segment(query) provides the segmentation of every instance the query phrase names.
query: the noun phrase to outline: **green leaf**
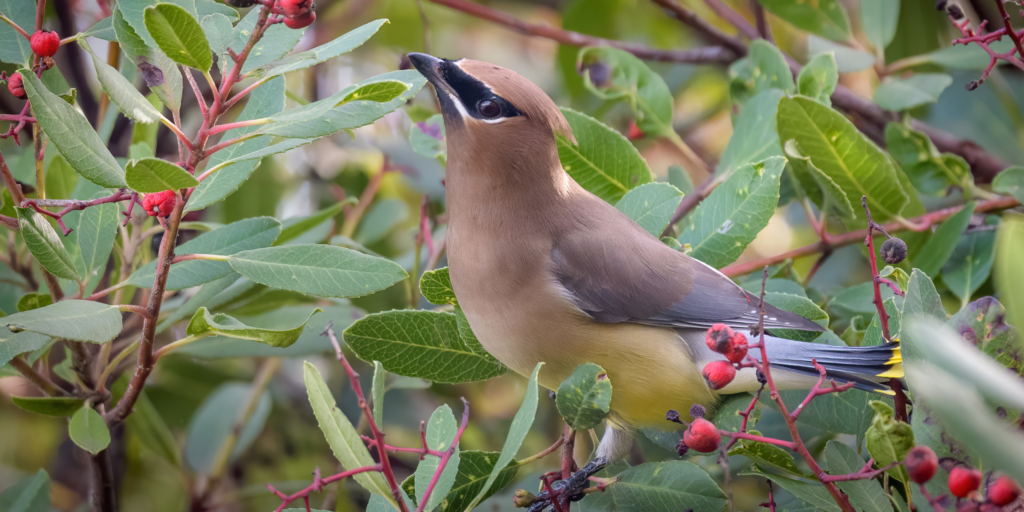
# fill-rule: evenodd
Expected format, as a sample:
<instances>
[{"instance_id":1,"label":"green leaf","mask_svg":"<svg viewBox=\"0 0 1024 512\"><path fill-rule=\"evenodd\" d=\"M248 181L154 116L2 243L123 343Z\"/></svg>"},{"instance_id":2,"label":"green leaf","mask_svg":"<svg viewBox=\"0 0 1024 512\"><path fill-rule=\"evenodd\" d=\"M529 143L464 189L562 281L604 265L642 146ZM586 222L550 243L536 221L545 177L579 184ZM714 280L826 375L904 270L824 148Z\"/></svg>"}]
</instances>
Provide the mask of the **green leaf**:
<instances>
[{"instance_id":1,"label":"green leaf","mask_svg":"<svg viewBox=\"0 0 1024 512\"><path fill-rule=\"evenodd\" d=\"M862 21L862 26L866 36L879 54L888 46L895 36L900 12L900 0L861 0L859 8Z\"/></svg>"},{"instance_id":2,"label":"green leaf","mask_svg":"<svg viewBox=\"0 0 1024 512\"><path fill-rule=\"evenodd\" d=\"M157 48L143 21L145 7L156 4L156 0L135 0L128 2L119 2L114 10L112 24L121 47L132 62L153 66L154 69L146 67L150 72L152 83L149 87L162 103L173 111L180 111L183 77L175 62Z\"/></svg>"},{"instance_id":3,"label":"green leaf","mask_svg":"<svg viewBox=\"0 0 1024 512\"><path fill-rule=\"evenodd\" d=\"M461 512L467 509L474 497L478 495L487 478L492 472L500 454L495 452L471 451L460 451L460 461L458 473L452 486L440 507L441 512ZM501 470L488 491L484 493L480 501L484 501L510 483L518 473L520 465L519 461L513 460Z\"/></svg>"},{"instance_id":4,"label":"green leaf","mask_svg":"<svg viewBox=\"0 0 1024 512\"><path fill-rule=\"evenodd\" d=\"M961 237L950 258L945 263L942 269L942 278L947 287L964 302L969 301L971 297L989 277L994 259L996 235L994 229L964 233Z\"/></svg>"},{"instance_id":5,"label":"green leaf","mask_svg":"<svg viewBox=\"0 0 1024 512\"><path fill-rule=\"evenodd\" d=\"M612 384L603 368L593 363L586 363L576 367L572 374L562 382L556 393L556 407L563 418L570 427L577 431L593 428L602 422L609 412L612 393Z\"/></svg>"},{"instance_id":6,"label":"green leaf","mask_svg":"<svg viewBox=\"0 0 1024 512\"><path fill-rule=\"evenodd\" d=\"M900 183L896 169L887 155L868 139L842 114L812 99L798 96L793 98L784 98L780 101L777 119L779 135L782 141L796 140L802 154L810 159L814 166L826 174L851 198L866 196L875 220L888 219L900 214L910 200Z\"/></svg>"},{"instance_id":7,"label":"green leaf","mask_svg":"<svg viewBox=\"0 0 1024 512\"><path fill-rule=\"evenodd\" d=\"M46 346L52 338L46 335L30 331L15 333L8 331L6 332L0 331L0 336L7 336L0 339L0 368L5 365L16 356L28 352L32 352Z\"/></svg>"},{"instance_id":8,"label":"green leaf","mask_svg":"<svg viewBox=\"0 0 1024 512\"><path fill-rule=\"evenodd\" d=\"M281 231L281 223L272 217L256 217L239 221L203 234L176 248L175 253L179 255L196 254L230 255L271 245ZM166 288L170 290L187 288L223 277L233 273L231 264L223 261L197 260L189 260L174 264L171 268L167 279ZM133 272L127 281L131 285L148 288L153 284L157 262L155 260Z\"/></svg>"},{"instance_id":9,"label":"green leaf","mask_svg":"<svg viewBox=\"0 0 1024 512\"><path fill-rule=\"evenodd\" d=\"M383 418L384 396L386 391L385 382L387 373L379 361L373 361L374 371L371 391L374 421L379 428L383 428Z\"/></svg>"},{"instance_id":10,"label":"green leaf","mask_svg":"<svg viewBox=\"0 0 1024 512\"><path fill-rule=\"evenodd\" d=\"M943 265L951 256L964 232L968 227L976 206L975 202L968 202L959 212L943 222L935 231L925 244L914 260L913 265L922 272L933 278L937 276Z\"/></svg>"},{"instance_id":11,"label":"green leaf","mask_svg":"<svg viewBox=\"0 0 1024 512\"><path fill-rule=\"evenodd\" d=\"M268 148L272 137L260 136L224 148L210 157L208 164L209 169L221 165L225 167L207 176L194 190L185 207L185 212L201 210L225 198L236 191L250 176L259 164L259 159L267 155L257 155L252 158L239 158ZM285 102L285 80L279 77L264 84L251 93L245 107L236 120L241 121L265 118L283 110ZM226 131L223 140L229 140L257 131L259 126L249 126ZM238 163L227 164L233 161Z\"/></svg>"},{"instance_id":12,"label":"green leaf","mask_svg":"<svg viewBox=\"0 0 1024 512\"><path fill-rule=\"evenodd\" d=\"M343 54L347 53L360 46L379 30L383 24L388 23L387 19L379 19L361 26L339 37L328 43L307 51L297 53L275 62L254 70L251 74L258 78L267 78L285 74L289 72L308 68Z\"/></svg>"},{"instance_id":13,"label":"green leaf","mask_svg":"<svg viewBox=\"0 0 1024 512\"><path fill-rule=\"evenodd\" d=\"M27 397L11 396L12 402L19 407L27 411L49 416L72 416L81 409L85 401L84 399L71 397Z\"/></svg>"},{"instance_id":14,"label":"green leaf","mask_svg":"<svg viewBox=\"0 0 1024 512\"><path fill-rule=\"evenodd\" d=\"M690 244L693 250L691 256L716 268L720 268L734 261L765 226L774 213L778 202L780 177L785 165L785 158L773 157L759 163L742 167L733 173L723 184L718 187L690 215L692 222L679 237L680 244Z\"/></svg>"},{"instance_id":15,"label":"green leaf","mask_svg":"<svg viewBox=\"0 0 1024 512\"><path fill-rule=\"evenodd\" d=\"M20 232L29 250L42 267L57 277L74 280L80 280L74 260L62 243L60 237L46 219L31 208L16 208L19 221Z\"/></svg>"},{"instance_id":16,"label":"green leaf","mask_svg":"<svg viewBox=\"0 0 1024 512\"><path fill-rule=\"evenodd\" d=\"M33 107L33 112L40 127L61 154L80 175L100 186L112 188L126 188L125 175L123 170L113 157L88 121L73 107L45 88L32 72L26 69L20 69L24 86Z\"/></svg>"},{"instance_id":17,"label":"green leaf","mask_svg":"<svg viewBox=\"0 0 1024 512\"><path fill-rule=\"evenodd\" d=\"M804 408L800 415L800 423L819 428L826 431L830 431L861 436L870 424L872 417L872 410L867 406L869 397L877 397L877 395L859 390L851 390L841 393L834 393L817 397ZM794 410L806 396L807 392L803 390L779 391L790 412ZM775 408L775 403L764 395L761 400L769 406Z\"/></svg>"},{"instance_id":18,"label":"green leaf","mask_svg":"<svg viewBox=\"0 0 1024 512\"><path fill-rule=\"evenodd\" d=\"M17 303L18 312L24 312L44 307L53 304L52 298L49 294L29 293L20 298Z\"/></svg>"},{"instance_id":19,"label":"green leaf","mask_svg":"<svg viewBox=\"0 0 1024 512\"><path fill-rule=\"evenodd\" d=\"M137 122L144 123L152 123L160 121L163 116L144 95L115 68L106 63L105 59L101 58L95 54L85 38L78 38L78 44L89 53L92 59L96 73L101 85L111 99L126 116Z\"/></svg>"},{"instance_id":20,"label":"green leaf","mask_svg":"<svg viewBox=\"0 0 1024 512\"><path fill-rule=\"evenodd\" d=\"M735 432L739 432L743 417L739 413L746 410L752 400L753 396L747 392L741 394L729 395L724 398L718 409L710 419L718 429ZM761 417L762 407L759 401L750 414L747 427L753 429Z\"/></svg>"},{"instance_id":21,"label":"green leaf","mask_svg":"<svg viewBox=\"0 0 1024 512\"><path fill-rule=\"evenodd\" d=\"M409 141L412 148L416 153L432 158L440 158L442 162L446 161L447 155L447 148L445 140L445 130L442 114L435 114L426 120L418 122L410 129L410 136Z\"/></svg>"},{"instance_id":22,"label":"green leaf","mask_svg":"<svg viewBox=\"0 0 1024 512\"><path fill-rule=\"evenodd\" d=\"M870 68L874 65L876 59L874 55L866 52L855 50L847 46L825 39L810 34L807 39L808 54L808 58L811 59L820 55L829 53L833 53L836 63L837 69L840 74L851 73L864 70Z\"/></svg>"},{"instance_id":23,"label":"green leaf","mask_svg":"<svg viewBox=\"0 0 1024 512\"><path fill-rule=\"evenodd\" d=\"M304 362L304 379L309 399L318 422L335 456L346 470L350 470L365 466L369 466L375 463L358 433L348 419L338 408L329 388L314 365ZM390 490L382 475L376 471L354 475L355 480L372 493L382 496L393 504L393 500Z\"/></svg>"},{"instance_id":24,"label":"green leaf","mask_svg":"<svg viewBox=\"0 0 1024 512\"><path fill-rule=\"evenodd\" d=\"M241 278L237 273L233 272L226 276L204 284L187 301L176 308L158 324L156 332L159 334L176 322L185 318L190 318L201 306L208 305L208 307L213 308L213 304L207 304L213 302L213 298L241 279L250 285L255 286L255 284Z\"/></svg>"},{"instance_id":25,"label":"green leaf","mask_svg":"<svg viewBox=\"0 0 1024 512\"><path fill-rule=\"evenodd\" d=\"M734 131L722 155L715 174L724 179L743 166L763 161L774 156L782 156L776 125L776 119L778 103L784 94L779 88L768 88L754 96L739 106L740 111L733 121Z\"/></svg>"},{"instance_id":26,"label":"green leaf","mask_svg":"<svg viewBox=\"0 0 1024 512\"><path fill-rule=\"evenodd\" d=\"M214 14L203 17L199 23L210 45L211 51L218 56L223 56L231 45L234 38L232 22L228 17L221 14ZM233 60L221 59L224 64L233 63ZM258 15L259 9L255 9L256 13Z\"/></svg>"},{"instance_id":27,"label":"green leaf","mask_svg":"<svg viewBox=\"0 0 1024 512\"><path fill-rule=\"evenodd\" d=\"M1 23L0 28L0 61L20 65L28 65L33 55L29 41L25 38L12 27L6 23ZM26 30L31 30L35 25L36 3L30 0L0 0L0 11L10 19Z\"/></svg>"},{"instance_id":28,"label":"green leaf","mask_svg":"<svg viewBox=\"0 0 1024 512\"><path fill-rule=\"evenodd\" d=\"M436 305L452 305L458 307L458 302L451 284L448 266L442 268L424 272L420 279L420 289L423 296L426 300Z\"/></svg>"},{"instance_id":29,"label":"green leaf","mask_svg":"<svg viewBox=\"0 0 1024 512\"><path fill-rule=\"evenodd\" d=\"M81 212L76 230L78 244L83 265L82 270L86 280L98 275L99 270L104 270L111 253L121 217L119 203L105 203L87 208Z\"/></svg>"},{"instance_id":30,"label":"green leaf","mask_svg":"<svg viewBox=\"0 0 1024 512\"><path fill-rule=\"evenodd\" d=\"M458 425L450 407L445 404L436 409L427 422L425 437L426 446L434 450L444 452L450 449L458 430ZM425 506L420 507L424 510L433 510L440 504L454 484L460 462L458 445L448 461ZM416 503L422 503L426 490L439 466L440 458L429 454L424 456L416 468L415 478Z\"/></svg>"},{"instance_id":31,"label":"green leaf","mask_svg":"<svg viewBox=\"0 0 1024 512\"><path fill-rule=\"evenodd\" d=\"M752 42L747 57L738 60L730 66L728 72L730 79L730 95L734 103L743 104L749 99L773 88L778 89L785 93L792 93L795 88L792 74L783 54L777 47L763 40L759 39Z\"/></svg>"},{"instance_id":32,"label":"green leaf","mask_svg":"<svg viewBox=\"0 0 1024 512\"><path fill-rule=\"evenodd\" d=\"M253 281L272 287L300 292L323 297L358 297L384 289L409 276L397 263L382 258L370 256L348 249L327 245L307 244L265 248L240 252L230 257L229 262L234 270Z\"/></svg>"},{"instance_id":33,"label":"green leaf","mask_svg":"<svg viewBox=\"0 0 1024 512\"><path fill-rule=\"evenodd\" d=\"M159 48L169 57L179 64L197 69L205 73L209 71L212 64L212 56L210 46L200 24L196 19L194 15L178 5L167 3L160 3L154 6L145 8L144 19L146 28Z\"/></svg>"},{"instance_id":34,"label":"green leaf","mask_svg":"<svg viewBox=\"0 0 1024 512\"><path fill-rule=\"evenodd\" d=\"M830 53L818 55L811 59L800 71L797 80L797 90L799 94L812 98L826 105L831 105L830 97L835 90L839 78L834 53Z\"/></svg>"},{"instance_id":35,"label":"green leaf","mask_svg":"<svg viewBox=\"0 0 1024 512\"><path fill-rule=\"evenodd\" d=\"M535 420L538 403L538 374L544 363L542 362L536 365L531 375L522 404L513 419L502 449L497 461L482 488L467 508L468 511L479 504L484 498L503 470L509 465L513 463L513 458L518 451L530 430Z\"/></svg>"},{"instance_id":36,"label":"green leaf","mask_svg":"<svg viewBox=\"0 0 1024 512\"><path fill-rule=\"evenodd\" d=\"M689 174L681 165L671 165L668 169L668 182L681 191L684 195L692 193L695 187Z\"/></svg>"},{"instance_id":37,"label":"green leaf","mask_svg":"<svg viewBox=\"0 0 1024 512\"><path fill-rule=\"evenodd\" d=\"M917 314L924 314L945 321L947 316L939 295L931 279L919 269L913 269L903 303L902 314L904 318Z\"/></svg>"},{"instance_id":38,"label":"green leaf","mask_svg":"<svg viewBox=\"0 0 1024 512\"><path fill-rule=\"evenodd\" d=\"M104 420L96 411L87 404L79 409L71 418L68 428L69 436L74 443L83 449L95 455L107 448L111 441L110 433Z\"/></svg>"},{"instance_id":39,"label":"green leaf","mask_svg":"<svg viewBox=\"0 0 1024 512\"><path fill-rule=\"evenodd\" d=\"M1024 167L1019 167L1015 166L1006 169L997 174L992 183L992 187L994 191L1011 195L1024 204Z\"/></svg>"},{"instance_id":40,"label":"green leaf","mask_svg":"<svg viewBox=\"0 0 1024 512\"><path fill-rule=\"evenodd\" d=\"M624 194L634 187L651 181L651 173L642 157L629 141L616 131L593 118L567 108L561 108L562 112L572 129L577 144L560 134L556 135L559 157L564 170L584 188L609 202L615 202L621 199Z\"/></svg>"},{"instance_id":41,"label":"green leaf","mask_svg":"<svg viewBox=\"0 0 1024 512\"><path fill-rule=\"evenodd\" d=\"M184 449L185 459L191 469L200 475L209 476L222 469L215 467L219 459L224 455L229 439L234 438L234 445L227 457L228 462L236 460L252 444L263 429L271 411L271 400L269 394L265 391L261 393L248 420L244 418L253 391L251 384L238 382L227 382L222 384L204 400L189 421ZM244 425L238 433L234 431L235 425L245 420Z\"/></svg>"},{"instance_id":42,"label":"green leaf","mask_svg":"<svg viewBox=\"0 0 1024 512\"><path fill-rule=\"evenodd\" d=\"M908 424L894 419L894 412L892 407L882 401L873 401L869 404L876 412L871 426L866 433L867 447L869 453L879 467L904 460L907 452L914 446L914 437L912 427ZM890 475L905 483L909 483L909 477L905 467L901 466L888 470Z\"/></svg>"},{"instance_id":43,"label":"green leaf","mask_svg":"<svg viewBox=\"0 0 1024 512\"><path fill-rule=\"evenodd\" d=\"M1010 323L1014 325L1024 325L1024 268L1020 265L1019 256L1024 253L1024 218L1016 215L1004 215L1003 224L997 234L995 278L994 283L1002 301L1006 308Z\"/></svg>"},{"instance_id":44,"label":"green leaf","mask_svg":"<svg viewBox=\"0 0 1024 512\"><path fill-rule=\"evenodd\" d=\"M323 209L315 213L297 220L289 223L292 219L285 222L288 224L281 232L274 244L276 246L281 246L329 220L338 215L348 203L340 202L332 206Z\"/></svg>"},{"instance_id":45,"label":"green leaf","mask_svg":"<svg viewBox=\"0 0 1024 512\"><path fill-rule=\"evenodd\" d=\"M968 164L960 157L947 153L940 153L926 134L911 129L900 123L889 123L885 130L885 139L891 156L897 161L917 190L932 195L945 196L952 185L965 190L974 183Z\"/></svg>"},{"instance_id":46,"label":"green leaf","mask_svg":"<svg viewBox=\"0 0 1024 512\"><path fill-rule=\"evenodd\" d=\"M111 340L122 331L121 314L118 307L86 300L65 300L45 307L7 316L0 321L14 332L31 331L59 338L85 342L104 343Z\"/></svg>"},{"instance_id":47,"label":"green leaf","mask_svg":"<svg viewBox=\"0 0 1024 512\"><path fill-rule=\"evenodd\" d=\"M584 85L594 94L605 101L626 101L633 111L636 124L644 133L664 135L670 133L675 134L672 127L672 94L662 77L651 70L643 61L626 51L606 46L581 48L577 57L577 69L581 71Z\"/></svg>"},{"instance_id":48,"label":"green leaf","mask_svg":"<svg viewBox=\"0 0 1024 512\"><path fill-rule=\"evenodd\" d=\"M195 177L183 168L161 159L153 158L146 158L129 162L126 169L126 177L129 187L139 192L146 193L151 193L195 187L199 184Z\"/></svg>"},{"instance_id":49,"label":"green leaf","mask_svg":"<svg viewBox=\"0 0 1024 512\"><path fill-rule=\"evenodd\" d=\"M943 48L921 55L920 58L925 62L929 62L953 69L984 70L990 62L988 53L982 48L976 45L957 45ZM1006 39L989 44L990 49L997 53L1005 53L1014 49L1014 45L1012 41Z\"/></svg>"},{"instance_id":50,"label":"green leaf","mask_svg":"<svg viewBox=\"0 0 1024 512\"><path fill-rule=\"evenodd\" d=\"M154 405L150 400L145 390L142 390L135 403L133 412L125 421L129 432L140 440L144 446L176 467L180 465L180 455L178 446L174 435ZM114 402L118 402L127 389L131 377L126 373L116 381L112 389Z\"/></svg>"},{"instance_id":51,"label":"green leaf","mask_svg":"<svg viewBox=\"0 0 1024 512\"><path fill-rule=\"evenodd\" d=\"M506 373L508 369L490 357L483 355L460 335L456 315L444 312L418 310L414 311L391 311L369 315L355 322L344 333L345 341L358 357L366 361L379 361L387 371L402 375L421 378L435 382L456 383L488 379Z\"/></svg>"},{"instance_id":52,"label":"green leaf","mask_svg":"<svg viewBox=\"0 0 1024 512\"><path fill-rule=\"evenodd\" d=\"M797 468L794 456L777 446L762 442L747 440L740 440L737 446L728 451L730 456L737 455L741 455L750 459L761 467L765 467L791 474L800 477L804 477L804 473Z\"/></svg>"},{"instance_id":53,"label":"green leaf","mask_svg":"<svg viewBox=\"0 0 1024 512\"><path fill-rule=\"evenodd\" d=\"M936 102L941 94L952 82L952 76L944 73L916 73L909 78L886 77L874 92L874 102L886 110L901 111Z\"/></svg>"},{"instance_id":54,"label":"green leaf","mask_svg":"<svg viewBox=\"0 0 1024 512\"><path fill-rule=\"evenodd\" d=\"M763 7L771 13L801 29L830 39L839 41L846 40L849 36L849 22L844 8L838 0L822 0L812 3L796 0L761 0Z\"/></svg>"},{"instance_id":55,"label":"green leaf","mask_svg":"<svg viewBox=\"0 0 1024 512\"><path fill-rule=\"evenodd\" d=\"M305 29L293 30L282 24L276 24L268 28L253 47L240 72L247 73L284 57L292 51L305 33ZM243 48L247 43L259 17L260 9L251 9L248 13L233 29L231 48ZM219 61L223 75L228 72L233 62L225 50Z\"/></svg>"},{"instance_id":56,"label":"green leaf","mask_svg":"<svg viewBox=\"0 0 1024 512\"><path fill-rule=\"evenodd\" d=\"M647 183L629 191L616 203L615 207L628 216L653 236L660 236L668 225L671 218L683 197L683 193L673 185L666 183Z\"/></svg>"},{"instance_id":57,"label":"green leaf","mask_svg":"<svg viewBox=\"0 0 1024 512\"><path fill-rule=\"evenodd\" d=\"M45 190L47 199L70 199L76 187L78 179L78 175L74 170L61 155L57 154L53 158L46 169L45 178Z\"/></svg>"},{"instance_id":58,"label":"green leaf","mask_svg":"<svg viewBox=\"0 0 1024 512\"><path fill-rule=\"evenodd\" d=\"M785 143L785 152L794 175L799 181L801 187L811 201L821 209L832 212L843 218L851 218L855 217L854 209L846 193L838 186L834 180L814 165L809 158L803 155L796 140L792 139Z\"/></svg>"},{"instance_id":59,"label":"green leaf","mask_svg":"<svg viewBox=\"0 0 1024 512\"><path fill-rule=\"evenodd\" d=\"M651 462L632 467L617 475L617 482L608 486L603 493L594 493L586 498L587 511L639 512L654 510L681 510L720 511L725 510L728 500L724 492L704 470L687 461L670 461L666 462Z\"/></svg>"},{"instance_id":60,"label":"green leaf","mask_svg":"<svg viewBox=\"0 0 1024 512\"><path fill-rule=\"evenodd\" d=\"M358 87L353 91L344 96L341 104L347 103L353 101L371 101L380 103L384 102L388 102L393 100L409 90L411 84L396 80L383 80Z\"/></svg>"},{"instance_id":61,"label":"green leaf","mask_svg":"<svg viewBox=\"0 0 1024 512\"><path fill-rule=\"evenodd\" d=\"M901 291L905 292L909 286L910 276L901 268L895 268L890 265L888 265L879 271L879 277L888 279L896 284Z\"/></svg>"},{"instance_id":62,"label":"green leaf","mask_svg":"<svg viewBox=\"0 0 1024 512\"><path fill-rule=\"evenodd\" d=\"M824 327L828 326L829 317L818 305L806 297L789 293L769 292L765 294L765 301L770 304L783 310L798 314ZM821 334L816 332L781 329L775 329L772 334L784 338L802 341L813 341Z\"/></svg>"},{"instance_id":63,"label":"green leaf","mask_svg":"<svg viewBox=\"0 0 1024 512\"><path fill-rule=\"evenodd\" d=\"M881 486L876 480L868 479L835 483L848 497L855 510L866 512L892 512L893 508ZM839 475L857 473L865 464L863 458L854 450L845 444L837 441L828 441L824 453L828 471L833 475Z\"/></svg>"},{"instance_id":64,"label":"green leaf","mask_svg":"<svg viewBox=\"0 0 1024 512\"><path fill-rule=\"evenodd\" d=\"M0 492L0 509L10 512L50 512L51 508L50 495L50 479L45 470L39 469L35 474L22 479Z\"/></svg>"},{"instance_id":65,"label":"green leaf","mask_svg":"<svg viewBox=\"0 0 1024 512\"><path fill-rule=\"evenodd\" d=\"M988 295L968 304L948 320L947 325L958 333L962 338L971 343L1002 365L1020 375L1024 375L1024 346L1017 328L1006 323L1004 307L994 298Z\"/></svg>"},{"instance_id":66,"label":"green leaf","mask_svg":"<svg viewBox=\"0 0 1024 512\"><path fill-rule=\"evenodd\" d=\"M323 312L318 308L314 309L305 322L293 328L280 330L264 329L249 326L230 316L223 313L212 314L205 308L200 308L192 318L187 328L187 334L193 336L207 334L218 334L227 337L255 341L276 347L289 347L298 340L310 318L318 312Z\"/></svg>"}]
</instances>

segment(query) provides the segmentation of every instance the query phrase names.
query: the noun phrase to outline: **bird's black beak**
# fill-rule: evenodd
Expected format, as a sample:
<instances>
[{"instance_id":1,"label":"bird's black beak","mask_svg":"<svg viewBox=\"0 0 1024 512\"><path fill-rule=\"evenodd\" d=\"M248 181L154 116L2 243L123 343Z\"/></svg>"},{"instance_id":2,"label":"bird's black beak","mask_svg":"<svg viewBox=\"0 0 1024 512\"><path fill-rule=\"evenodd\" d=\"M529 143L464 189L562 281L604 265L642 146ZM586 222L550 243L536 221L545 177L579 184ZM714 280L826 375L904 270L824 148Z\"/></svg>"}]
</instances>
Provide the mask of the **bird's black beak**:
<instances>
[{"instance_id":1,"label":"bird's black beak","mask_svg":"<svg viewBox=\"0 0 1024 512\"><path fill-rule=\"evenodd\" d=\"M449 89L449 88L441 77L441 67L444 62L443 60L424 53L417 53L413 52L408 54L409 61L421 74L437 88Z\"/></svg>"}]
</instances>

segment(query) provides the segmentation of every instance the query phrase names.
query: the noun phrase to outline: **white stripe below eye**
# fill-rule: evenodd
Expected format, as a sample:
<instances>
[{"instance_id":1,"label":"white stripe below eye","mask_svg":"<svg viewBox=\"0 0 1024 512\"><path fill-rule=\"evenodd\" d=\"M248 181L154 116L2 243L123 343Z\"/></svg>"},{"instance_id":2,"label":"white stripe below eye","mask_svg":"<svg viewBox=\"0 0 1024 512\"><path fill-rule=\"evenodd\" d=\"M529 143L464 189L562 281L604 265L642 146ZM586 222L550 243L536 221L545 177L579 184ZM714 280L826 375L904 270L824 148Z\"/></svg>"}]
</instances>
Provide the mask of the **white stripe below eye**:
<instances>
[{"instance_id":1,"label":"white stripe below eye","mask_svg":"<svg viewBox=\"0 0 1024 512\"><path fill-rule=\"evenodd\" d=\"M504 117L498 117L500 118L488 119L480 119L484 122L490 124L498 124L503 122L508 118Z\"/></svg>"}]
</instances>

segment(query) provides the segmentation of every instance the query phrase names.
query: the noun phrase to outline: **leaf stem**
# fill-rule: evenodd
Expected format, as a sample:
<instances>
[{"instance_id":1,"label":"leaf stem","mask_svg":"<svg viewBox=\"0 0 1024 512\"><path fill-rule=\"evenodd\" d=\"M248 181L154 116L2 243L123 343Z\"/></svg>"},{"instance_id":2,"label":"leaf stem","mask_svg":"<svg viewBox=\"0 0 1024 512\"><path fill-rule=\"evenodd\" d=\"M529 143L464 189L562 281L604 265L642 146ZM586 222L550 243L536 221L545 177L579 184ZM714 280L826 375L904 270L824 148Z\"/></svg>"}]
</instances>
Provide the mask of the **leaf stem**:
<instances>
[{"instance_id":1,"label":"leaf stem","mask_svg":"<svg viewBox=\"0 0 1024 512\"><path fill-rule=\"evenodd\" d=\"M19 355L10 360L10 365L20 373L24 377L38 387L42 392L48 396L67 396L70 394L45 376L41 374L24 360L23 356Z\"/></svg>"},{"instance_id":2,"label":"leaf stem","mask_svg":"<svg viewBox=\"0 0 1024 512\"><path fill-rule=\"evenodd\" d=\"M31 41L31 36L27 32L11 19L1 13L0 14L0 19L8 24L27 40Z\"/></svg>"},{"instance_id":3,"label":"leaf stem","mask_svg":"<svg viewBox=\"0 0 1024 512\"><path fill-rule=\"evenodd\" d=\"M203 339L211 335L212 335L211 331L197 335L191 335L168 344L160 348L154 353L153 358L154 362L155 362L168 353L176 349Z\"/></svg>"}]
</instances>

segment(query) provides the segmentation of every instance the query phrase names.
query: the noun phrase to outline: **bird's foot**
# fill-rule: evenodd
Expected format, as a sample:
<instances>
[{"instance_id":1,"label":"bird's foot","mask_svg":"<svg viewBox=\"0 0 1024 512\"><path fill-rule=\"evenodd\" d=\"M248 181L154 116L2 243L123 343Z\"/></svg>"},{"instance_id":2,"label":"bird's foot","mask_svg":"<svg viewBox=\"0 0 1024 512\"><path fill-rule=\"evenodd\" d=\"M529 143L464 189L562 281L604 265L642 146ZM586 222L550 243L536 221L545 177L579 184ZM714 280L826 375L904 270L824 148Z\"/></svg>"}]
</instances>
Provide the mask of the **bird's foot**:
<instances>
[{"instance_id":1,"label":"bird's foot","mask_svg":"<svg viewBox=\"0 0 1024 512\"><path fill-rule=\"evenodd\" d=\"M545 483L545 489L535 496L522 490L516 493L515 503L517 507L529 507L527 512L542 512L553 506L556 510L560 510L564 504L581 500L585 495L584 491L588 486L591 477L605 467L608 463L601 457L595 459L566 479L551 481L547 480L550 474L543 475L542 479ZM598 486L603 489L605 482L599 482Z\"/></svg>"}]
</instances>

